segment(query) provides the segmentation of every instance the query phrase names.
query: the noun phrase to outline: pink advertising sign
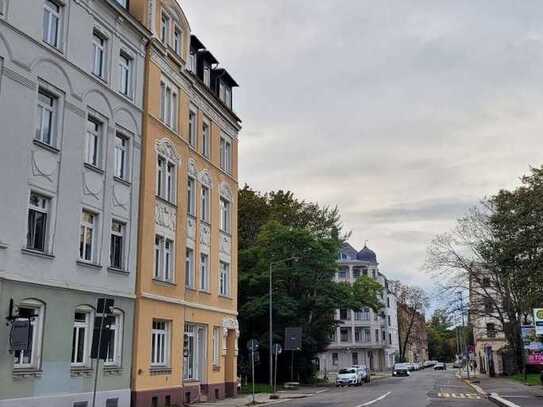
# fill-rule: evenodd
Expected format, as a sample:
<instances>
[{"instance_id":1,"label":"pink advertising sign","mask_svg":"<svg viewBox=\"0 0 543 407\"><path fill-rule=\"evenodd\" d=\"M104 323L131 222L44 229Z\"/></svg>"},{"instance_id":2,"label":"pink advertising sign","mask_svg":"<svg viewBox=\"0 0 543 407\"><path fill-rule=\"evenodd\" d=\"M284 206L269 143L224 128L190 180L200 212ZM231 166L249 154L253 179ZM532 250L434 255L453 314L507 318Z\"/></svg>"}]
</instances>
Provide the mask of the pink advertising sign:
<instances>
[{"instance_id":1,"label":"pink advertising sign","mask_svg":"<svg viewBox=\"0 0 543 407\"><path fill-rule=\"evenodd\" d=\"M528 364L531 365L543 365L543 352L534 352L528 354Z\"/></svg>"}]
</instances>

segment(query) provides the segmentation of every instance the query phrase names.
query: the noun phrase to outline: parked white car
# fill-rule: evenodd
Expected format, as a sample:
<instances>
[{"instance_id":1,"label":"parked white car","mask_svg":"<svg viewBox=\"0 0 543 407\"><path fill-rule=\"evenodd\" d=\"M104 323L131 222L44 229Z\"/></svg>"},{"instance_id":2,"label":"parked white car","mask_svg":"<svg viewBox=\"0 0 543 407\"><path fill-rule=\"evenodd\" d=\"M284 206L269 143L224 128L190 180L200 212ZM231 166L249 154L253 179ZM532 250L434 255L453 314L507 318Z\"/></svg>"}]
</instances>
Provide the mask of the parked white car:
<instances>
[{"instance_id":1,"label":"parked white car","mask_svg":"<svg viewBox=\"0 0 543 407\"><path fill-rule=\"evenodd\" d=\"M336 378L336 387L342 386L346 386L361 385L362 383L362 378L361 369L356 368L354 367L348 368L340 369Z\"/></svg>"},{"instance_id":2,"label":"parked white car","mask_svg":"<svg viewBox=\"0 0 543 407\"><path fill-rule=\"evenodd\" d=\"M358 373L361 377L362 382L367 383L371 382L370 381L370 377L371 375L369 369L364 365L353 365L352 367L358 370Z\"/></svg>"}]
</instances>

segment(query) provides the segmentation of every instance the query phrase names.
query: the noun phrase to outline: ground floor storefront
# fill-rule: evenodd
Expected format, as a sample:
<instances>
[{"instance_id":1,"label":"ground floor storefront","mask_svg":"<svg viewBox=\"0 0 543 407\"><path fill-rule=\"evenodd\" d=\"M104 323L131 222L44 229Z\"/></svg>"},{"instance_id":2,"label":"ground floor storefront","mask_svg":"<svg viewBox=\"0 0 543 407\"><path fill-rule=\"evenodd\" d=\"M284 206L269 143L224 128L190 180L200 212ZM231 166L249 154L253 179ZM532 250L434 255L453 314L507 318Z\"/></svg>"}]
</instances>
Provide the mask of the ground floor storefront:
<instances>
[{"instance_id":1,"label":"ground floor storefront","mask_svg":"<svg viewBox=\"0 0 543 407\"><path fill-rule=\"evenodd\" d=\"M152 298L142 298L137 301L137 308L132 397L133 407L159 407L199 401L213 401L235 396L237 388L237 339L239 335L238 325L235 313L223 311L210 306L190 305Z\"/></svg>"}]
</instances>

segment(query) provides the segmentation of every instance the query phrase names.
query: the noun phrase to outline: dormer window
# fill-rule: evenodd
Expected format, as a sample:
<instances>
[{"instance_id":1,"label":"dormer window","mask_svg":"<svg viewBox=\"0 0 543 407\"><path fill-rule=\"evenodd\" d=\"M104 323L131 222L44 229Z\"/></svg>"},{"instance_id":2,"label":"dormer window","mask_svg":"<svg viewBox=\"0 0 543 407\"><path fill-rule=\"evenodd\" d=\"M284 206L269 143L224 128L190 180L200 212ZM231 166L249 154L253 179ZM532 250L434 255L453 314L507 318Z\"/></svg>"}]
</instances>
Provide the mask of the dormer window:
<instances>
[{"instance_id":1,"label":"dormer window","mask_svg":"<svg viewBox=\"0 0 543 407\"><path fill-rule=\"evenodd\" d=\"M188 60L186 65L186 69L191 72L194 73L196 72L196 57L195 53L191 50L189 54Z\"/></svg>"},{"instance_id":2,"label":"dormer window","mask_svg":"<svg viewBox=\"0 0 543 407\"><path fill-rule=\"evenodd\" d=\"M211 71L210 66L208 63L204 63L203 74L203 80L205 85L209 87L210 85L210 77Z\"/></svg>"}]
</instances>

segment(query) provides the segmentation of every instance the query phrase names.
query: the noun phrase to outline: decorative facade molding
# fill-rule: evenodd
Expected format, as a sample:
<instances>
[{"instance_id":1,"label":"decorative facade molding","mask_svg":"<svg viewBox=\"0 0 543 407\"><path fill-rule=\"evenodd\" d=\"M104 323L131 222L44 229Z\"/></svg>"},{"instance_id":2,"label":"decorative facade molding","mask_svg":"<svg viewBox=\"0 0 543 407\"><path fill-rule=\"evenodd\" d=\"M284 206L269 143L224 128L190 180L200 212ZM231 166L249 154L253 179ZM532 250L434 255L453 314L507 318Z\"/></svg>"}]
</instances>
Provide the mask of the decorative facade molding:
<instances>
[{"instance_id":1,"label":"decorative facade molding","mask_svg":"<svg viewBox=\"0 0 543 407\"><path fill-rule=\"evenodd\" d=\"M201 304L191 302L174 298L146 292L142 292L142 297L145 298L158 301L175 304L182 305L192 308L221 313L223 314L236 316L238 315L237 311Z\"/></svg>"},{"instance_id":2,"label":"decorative facade molding","mask_svg":"<svg viewBox=\"0 0 543 407\"><path fill-rule=\"evenodd\" d=\"M37 86L37 83L29 79L8 67L4 66L3 69L3 74L8 78L20 84L21 85L26 87L32 90L36 90Z\"/></svg>"},{"instance_id":3,"label":"decorative facade molding","mask_svg":"<svg viewBox=\"0 0 543 407\"><path fill-rule=\"evenodd\" d=\"M198 175L198 172L196 167L196 163L194 159L195 158L189 158L188 161L188 175L191 177L196 179Z\"/></svg>"},{"instance_id":4,"label":"decorative facade molding","mask_svg":"<svg viewBox=\"0 0 543 407\"><path fill-rule=\"evenodd\" d=\"M230 187L229 184L223 181L220 185L220 192L221 196L225 198L229 201L232 202L233 200L233 195Z\"/></svg>"},{"instance_id":5,"label":"decorative facade molding","mask_svg":"<svg viewBox=\"0 0 543 407\"><path fill-rule=\"evenodd\" d=\"M176 209L156 199L155 204L155 223L160 226L174 233L176 229Z\"/></svg>"},{"instance_id":6,"label":"decorative facade molding","mask_svg":"<svg viewBox=\"0 0 543 407\"><path fill-rule=\"evenodd\" d=\"M177 164L180 162L180 157L176 150L174 145L172 144L170 140L166 138L161 139L156 141L155 146L155 150L161 155L173 162Z\"/></svg>"},{"instance_id":7,"label":"decorative facade molding","mask_svg":"<svg viewBox=\"0 0 543 407\"><path fill-rule=\"evenodd\" d=\"M200 183L210 189L212 189L212 180L207 169L203 169L205 170L200 171L198 178Z\"/></svg>"}]
</instances>

